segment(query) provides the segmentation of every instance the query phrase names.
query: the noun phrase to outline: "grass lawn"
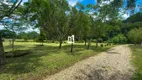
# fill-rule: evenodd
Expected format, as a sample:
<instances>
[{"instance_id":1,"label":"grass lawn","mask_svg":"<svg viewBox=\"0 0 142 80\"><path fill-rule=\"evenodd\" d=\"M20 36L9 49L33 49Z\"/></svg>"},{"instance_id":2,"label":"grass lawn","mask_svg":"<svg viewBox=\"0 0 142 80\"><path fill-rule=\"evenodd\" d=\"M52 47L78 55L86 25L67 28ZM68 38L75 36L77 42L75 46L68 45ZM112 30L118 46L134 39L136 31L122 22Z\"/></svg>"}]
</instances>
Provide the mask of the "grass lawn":
<instances>
[{"instance_id":1,"label":"grass lawn","mask_svg":"<svg viewBox=\"0 0 142 80\"><path fill-rule=\"evenodd\" d=\"M137 45L138 46L131 45L130 47L133 53L133 57L132 61L133 63L136 68L136 72L134 76L134 80L142 80L142 47Z\"/></svg>"},{"instance_id":2,"label":"grass lawn","mask_svg":"<svg viewBox=\"0 0 142 80\"><path fill-rule=\"evenodd\" d=\"M31 52L31 53L25 56L20 57L16 58L7 58L7 64L3 66L0 66L0 80L41 80L48 75L53 74L72 65L77 62L88 57L98 54L100 52L108 50L110 47L111 46L100 48L102 47L95 48L95 43L92 43L90 50L86 50L86 47L84 45L84 43L75 43L74 50L74 52L72 53L70 53L70 45L68 44L63 44L62 50L58 49L58 45L60 44L54 43L45 43L44 46L36 46L40 44L41 43L31 42L15 42L15 50L30 50ZM4 42L5 51L7 52L11 51L11 47L9 46L9 42L7 41L8 42Z\"/></svg>"}]
</instances>

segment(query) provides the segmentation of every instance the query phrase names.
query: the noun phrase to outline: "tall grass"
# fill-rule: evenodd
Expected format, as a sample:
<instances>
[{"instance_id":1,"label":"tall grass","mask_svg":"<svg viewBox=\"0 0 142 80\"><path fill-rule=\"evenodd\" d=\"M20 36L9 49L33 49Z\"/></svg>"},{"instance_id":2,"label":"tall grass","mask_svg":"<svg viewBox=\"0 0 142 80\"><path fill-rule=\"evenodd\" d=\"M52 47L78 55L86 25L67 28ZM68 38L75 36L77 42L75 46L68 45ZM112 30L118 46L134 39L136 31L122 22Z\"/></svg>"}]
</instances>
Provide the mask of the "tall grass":
<instances>
[{"instance_id":1,"label":"tall grass","mask_svg":"<svg viewBox=\"0 0 142 80\"><path fill-rule=\"evenodd\" d=\"M133 53L133 57L132 61L134 65L136 68L136 72L134 76L134 80L142 80L142 47L139 45L136 46L132 45L130 47Z\"/></svg>"}]
</instances>

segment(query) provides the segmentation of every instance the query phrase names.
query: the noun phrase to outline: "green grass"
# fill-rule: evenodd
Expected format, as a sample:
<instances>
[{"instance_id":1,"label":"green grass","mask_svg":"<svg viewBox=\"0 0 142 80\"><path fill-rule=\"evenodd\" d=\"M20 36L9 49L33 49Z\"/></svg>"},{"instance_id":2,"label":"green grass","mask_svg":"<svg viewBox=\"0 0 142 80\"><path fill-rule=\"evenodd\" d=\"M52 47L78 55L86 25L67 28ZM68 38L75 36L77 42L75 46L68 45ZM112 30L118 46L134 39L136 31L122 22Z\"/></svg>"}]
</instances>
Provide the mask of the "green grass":
<instances>
[{"instance_id":1,"label":"green grass","mask_svg":"<svg viewBox=\"0 0 142 80\"><path fill-rule=\"evenodd\" d=\"M136 72L134 76L134 80L142 80L142 47L139 45L136 46L132 45L130 47L133 53L133 57L132 61L134 65L136 68Z\"/></svg>"},{"instance_id":2,"label":"green grass","mask_svg":"<svg viewBox=\"0 0 142 80\"><path fill-rule=\"evenodd\" d=\"M7 58L7 64L3 66L0 67L0 80L40 80L47 76L48 75L53 74L72 65L77 62L88 57L98 54L100 52L108 50L110 47L111 46L107 47L100 48L102 47L95 48L95 44L94 42L90 48L90 50L86 50L86 48L84 45L84 43L75 43L74 50L74 52L72 53L70 53L70 45L68 44L63 44L62 50L58 49L58 45L60 44L52 43L47 43L43 45L45 46L36 46L40 44L41 43L31 42L16 42L15 45L15 50L30 50L31 52L31 53L25 56L20 57L16 58ZM11 47L9 46L9 42L4 42L5 51L7 52L11 51Z\"/></svg>"}]
</instances>

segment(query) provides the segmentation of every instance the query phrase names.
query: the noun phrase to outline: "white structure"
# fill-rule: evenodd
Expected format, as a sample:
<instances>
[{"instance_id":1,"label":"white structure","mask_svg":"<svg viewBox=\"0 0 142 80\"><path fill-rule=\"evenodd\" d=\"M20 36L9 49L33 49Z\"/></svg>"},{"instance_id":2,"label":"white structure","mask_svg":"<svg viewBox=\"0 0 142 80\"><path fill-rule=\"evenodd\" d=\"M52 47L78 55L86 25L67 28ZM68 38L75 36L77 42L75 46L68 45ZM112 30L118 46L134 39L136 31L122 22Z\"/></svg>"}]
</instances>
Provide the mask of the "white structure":
<instances>
[{"instance_id":1,"label":"white structure","mask_svg":"<svg viewBox=\"0 0 142 80\"><path fill-rule=\"evenodd\" d=\"M70 43L74 43L74 35L70 36L68 36L68 41L66 42Z\"/></svg>"}]
</instances>

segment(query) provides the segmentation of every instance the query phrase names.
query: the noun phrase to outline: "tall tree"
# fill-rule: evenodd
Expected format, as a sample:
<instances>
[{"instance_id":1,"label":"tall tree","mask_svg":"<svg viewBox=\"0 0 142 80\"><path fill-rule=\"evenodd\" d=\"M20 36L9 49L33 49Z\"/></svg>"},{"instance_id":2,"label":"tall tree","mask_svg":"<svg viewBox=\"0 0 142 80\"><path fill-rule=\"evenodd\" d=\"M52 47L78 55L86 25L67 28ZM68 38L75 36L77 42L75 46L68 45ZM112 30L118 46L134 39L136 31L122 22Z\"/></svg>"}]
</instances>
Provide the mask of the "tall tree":
<instances>
[{"instance_id":1,"label":"tall tree","mask_svg":"<svg viewBox=\"0 0 142 80\"><path fill-rule=\"evenodd\" d=\"M69 28L69 34L67 35L75 35L76 37L75 32L76 32L75 27L77 27L77 22L78 12L76 8L77 7L72 7L70 11L69 20L69 24L68 22L69 26L70 30ZM71 52L73 52L73 50L74 44L72 42L71 47Z\"/></svg>"},{"instance_id":2,"label":"tall tree","mask_svg":"<svg viewBox=\"0 0 142 80\"><path fill-rule=\"evenodd\" d=\"M69 31L70 27L69 29L68 22L68 17L66 12L70 9L69 8L68 4L66 0L45 0L43 1L39 0L35 0L37 1L32 1L29 6L31 6L30 13L31 11L32 15L31 20L36 22L36 25L39 27L43 28L44 32L48 35L54 35L53 37L57 39L58 40L60 44L59 43L59 48L61 48L64 38L68 36L67 35Z\"/></svg>"},{"instance_id":3,"label":"tall tree","mask_svg":"<svg viewBox=\"0 0 142 80\"><path fill-rule=\"evenodd\" d=\"M96 40L96 47L98 47L98 39L104 36L105 36L105 30L104 25L100 20L97 20L93 21L91 28L91 32L94 37Z\"/></svg>"},{"instance_id":4,"label":"tall tree","mask_svg":"<svg viewBox=\"0 0 142 80\"><path fill-rule=\"evenodd\" d=\"M3 24L3 20L5 17L9 17L18 7L21 3L23 1L21 0L16 0L12 2L8 0L0 0L0 9L1 7L0 14L0 23ZM0 64L5 64L6 62L6 60L4 54L4 50L2 40L2 36L0 36Z\"/></svg>"},{"instance_id":5,"label":"tall tree","mask_svg":"<svg viewBox=\"0 0 142 80\"><path fill-rule=\"evenodd\" d=\"M87 38L90 32L90 20L88 15L81 11L80 10L77 18L77 25L75 29L76 33L77 33L76 36L80 36L79 37L84 39L85 43L85 47L86 46L87 40Z\"/></svg>"}]
</instances>

